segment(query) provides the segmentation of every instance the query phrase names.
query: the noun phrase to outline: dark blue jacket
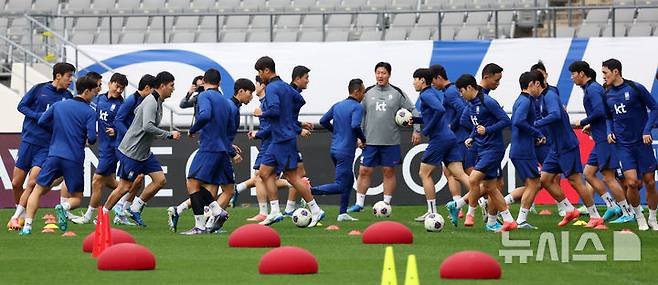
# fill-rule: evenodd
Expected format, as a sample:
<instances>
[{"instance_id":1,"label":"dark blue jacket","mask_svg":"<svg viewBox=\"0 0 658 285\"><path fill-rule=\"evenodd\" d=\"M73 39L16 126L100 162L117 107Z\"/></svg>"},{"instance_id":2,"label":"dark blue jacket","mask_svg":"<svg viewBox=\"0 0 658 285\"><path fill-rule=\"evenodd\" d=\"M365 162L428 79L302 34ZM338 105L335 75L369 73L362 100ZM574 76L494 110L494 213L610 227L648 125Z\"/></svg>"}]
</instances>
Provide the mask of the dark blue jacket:
<instances>
[{"instance_id":1,"label":"dark blue jacket","mask_svg":"<svg viewBox=\"0 0 658 285\"><path fill-rule=\"evenodd\" d=\"M588 116L580 121L580 126L590 125L591 136L596 143L607 143L606 111L603 99L604 93L605 91L601 85L593 80L591 80L582 87L584 92L583 103L587 115Z\"/></svg>"},{"instance_id":2,"label":"dark blue jacket","mask_svg":"<svg viewBox=\"0 0 658 285\"><path fill-rule=\"evenodd\" d=\"M268 83L266 87L265 103L266 107L262 114L262 117L268 119L271 125L271 129L272 143L278 143L295 139L299 131L299 127L297 121L298 108L301 108L301 102L304 102L300 94L293 89L290 85L284 82L278 77L273 77Z\"/></svg>"},{"instance_id":3,"label":"dark blue jacket","mask_svg":"<svg viewBox=\"0 0 658 285\"><path fill-rule=\"evenodd\" d=\"M644 86L636 82L632 82L627 79L619 86L610 86L605 95L606 112L608 133L614 133L619 144L628 145L642 143L642 136L651 134L651 130L658 117L658 106L655 100ZM630 84L635 84L637 91ZM647 115L647 109L651 111Z\"/></svg>"},{"instance_id":4,"label":"dark blue jacket","mask_svg":"<svg viewBox=\"0 0 658 285\"><path fill-rule=\"evenodd\" d=\"M79 96L71 100L62 101L52 105L39 119L38 124L42 127L51 129L53 134L50 143L49 153L48 156L52 156L83 163L85 156L85 146L87 142L94 144L97 138L96 129L96 114L86 101Z\"/></svg>"},{"instance_id":5,"label":"dark blue jacket","mask_svg":"<svg viewBox=\"0 0 658 285\"><path fill-rule=\"evenodd\" d=\"M421 132L423 135L428 137L432 140L440 140L440 142L448 142L456 140L455 135L449 127L449 122L446 116L446 110L444 106L444 93L431 87L427 87L421 91L418 99L420 102L420 109L422 122L417 122L414 119L414 123L423 123L423 128Z\"/></svg>"},{"instance_id":6,"label":"dark blue jacket","mask_svg":"<svg viewBox=\"0 0 658 285\"><path fill-rule=\"evenodd\" d=\"M487 95L480 93L477 97L469 101L461 117L460 122L463 126L474 126L469 138L474 138L478 152L485 152L490 151L505 152L505 146L502 133L503 129L511 125L511 120L496 100ZM486 131L484 135L478 135L476 127L479 125L485 126Z\"/></svg>"},{"instance_id":7,"label":"dark blue jacket","mask_svg":"<svg viewBox=\"0 0 658 285\"><path fill-rule=\"evenodd\" d=\"M333 105L321 118L319 122L322 126L332 132L332 136L331 153L349 154L353 155L357 146L356 141L358 137L364 144L366 141L365 136L361 128L361 124L363 113L363 107L357 100L352 97L347 98Z\"/></svg>"},{"instance_id":8,"label":"dark blue jacket","mask_svg":"<svg viewBox=\"0 0 658 285\"><path fill-rule=\"evenodd\" d=\"M101 156L109 154L114 154L117 145L116 140L117 136L116 131L114 124L115 117L124 101L123 97L113 98L109 98L107 93L104 93L97 96L90 105L95 110L97 115L98 135L98 140L99 144L98 147L100 155ZM110 136L104 131L108 128L113 128L115 131L115 136Z\"/></svg>"},{"instance_id":9,"label":"dark blue jacket","mask_svg":"<svg viewBox=\"0 0 658 285\"><path fill-rule=\"evenodd\" d=\"M454 84L450 83L442 89L444 96L444 106L446 110L446 114L445 115L449 123L451 129L455 135L457 142L461 143L467 138L472 129L473 128L468 129L461 125L459 121L462 113L466 106L466 102Z\"/></svg>"},{"instance_id":10,"label":"dark blue jacket","mask_svg":"<svg viewBox=\"0 0 658 285\"><path fill-rule=\"evenodd\" d=\"M140 94L136 92L126 98L121 106L115 116L114 122L116 137L115 143L115 147L119 148L118 147L131 124L134 119L135 115L135 110L144 99Z\"/></svg>"},{"instance_id":11,"label":"dark blue jacket","mask_svg":"<svg viewBox=\"0 0 658 285\"><path fill-rule=\"evenodd\" d=\"M230 152L227 148L229 139L228 138L229 129L234 125L233 120L231 104L217 89L208 89L197 95L197 109L195 121L189 131L192 134L200 131L199 144L200 144L199 151L212 152Z\"/></svg>"},{"instance_id":12,"label":"dark blue jacket","mask_svg":"<svg viewBox=\"0 0 658 285\"><path fill-rule=\"evenodd\" d=\"M535 121L534 100L528 93L521 93L516 100L513 106L512 117L512 133L510 154L510 158L517 159L536 159L535 148L536 139L544 137L543 133L538 129L533 126Z\"/></svg>"},{"instance_id":13,"label":"dark blue jacket","mask_svg":"<svg viewBox=\"0 0 658 285\"><path fill-rule=\"evenodd\" d=\"M535 123L536 128L547 127L551 141L551 150L559 154L570 151L578 147L579 143L571 126L568 114L564 108L557 93L546 87L543 92L542 119L536 120Z\"/></svg>"},{"instance_id":14,"label":"dark blue jacket","mask_svg":"<svg viewBox=\"0 0 658 285\"><path fill-rule=\"evenodd\" d=\"M231 111L232 116L231 125L229 125L227 135L228 140L227 141L227 146L228 152L233 158L236 154L232 146L236 135L240 126L240 108L242 103L238 101L236 97L232 97L228 100Z\"/></svg>"},{"instance_id":15,"label":"dark blue jacket","mask_svg":"<svg viewBox=\"0 0 658 285\"><path fill-rule=\"evenodd\" d=\"M19 112L25 115L22 128L22 141L39 146L48 147L51 139L51 132L39 126L38 121L42 114L51 106L57 102L73 98L73 96L67 89L57 90L52 82L41 83L34 86L24 95L19 103L17 108Z\"/></svg>"}]
</instances>

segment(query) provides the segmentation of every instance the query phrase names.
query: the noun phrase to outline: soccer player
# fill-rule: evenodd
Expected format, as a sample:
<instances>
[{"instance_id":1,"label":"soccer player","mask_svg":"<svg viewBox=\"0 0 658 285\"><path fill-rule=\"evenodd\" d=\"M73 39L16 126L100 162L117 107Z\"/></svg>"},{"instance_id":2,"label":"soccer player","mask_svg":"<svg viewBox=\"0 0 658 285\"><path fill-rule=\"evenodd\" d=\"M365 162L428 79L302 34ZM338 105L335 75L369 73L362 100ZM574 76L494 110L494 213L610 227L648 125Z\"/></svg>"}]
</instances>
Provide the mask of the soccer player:
<instances>
[{"instance_id":1,"label":"soccer player","mask_svg":"<svg viewBox=\"0 0 658 285\"><path fill-rule=\"evenodd\" d=\"M510 231L516 229L517 225L504 201L501 193L497 188L497 180L501 175L500 164L505 154L505 146L501 130L511 125L511 121L497 101L482 92L475 79L472 75L464 74L457 80L456 85L463 97L468 101L468 105L461 116L460 121L465 126L474 125L474 129L464 143L469 149L475 142L477 158L475 166L469 177L470 186L469 201L476 200L484 194L488 194L490 213L484 229L491 231ZM447 204L450 214L451 221L456 227L458 210L465 205L463 199L457 202L451 201ZM496 214L500 214L504 221L502 226L497 223Z\"/></svg>"},{"instance_id":2,"label":"soccer player","mask_svg":"<svg viewBox=\"0 0 658 285\"><path fill-rule=\"evenodd\" d=\"M178 106L183 109L188 108L192 108L196 105L197 97L200 93L204 91L204 87L203 76L199 75L194 78L192 84L186 94L181 100Z\"/></svg>"},{"instance_id":3,"label":"soccer player","mask_svg":"<svg viewBox=\"0 0 658 285\"><path fill-rule=\"evenodd\" d=\"M563 107L557 94L547 87L542 73L535 71L542 80L543 94L544 98L542 107L543 111L543 118L539 120L535 121L534 127L542 127L547 126L552 139L551 150L547 157L543 163L540 178L542 185L558 203L558 208L566 213L563 219L557 226L563 227L572 220L578 218L580 214L566 198L559 184L556 180L556 176L563 175L567 178L571 186L575 189L582 199L589 213L590 217L587 227L594 227L603 224L603 220L600 216L593 202L593 194L587 188L583 182L582 177L582 166L580 159L579 143L571 127L568 114Z\"/></svg>"},{"instance_id":4,"label":"soccer player","mask_svg":"<svg viewBox=\"0 0 658 285\"><path fill-rule=\"evenodd\" d=\"M116 184L115 173L118 160L116 156L115 140L116 136L114 124L114 118L124 100L122 96L123 91L128 82L126 76L120 73L116 73L111 76L108 86L108 93L97 95L90 105L96 112L98 124L98 142L99 162L92 180L92 191L88 208L83 216L72 219L72 222L78 224L85 224L90 223L94 213L100 205L101 193L103 187L107 187L112 189L116 188Z\"/></svg>"},{"instance_id":5,"label":"soccer player","mask_svg":"<svg viewBox=\"0 0 658 285\"><path fill-rule=\"evenodd\" d=\"M48 155L51 136L50 131L38 125L39 118L52 104L74 97L67 89L71 83L73 75L76 69L72 64L61 62L53 65L53 81L41 83L34 86L23 96L17 107L18 111L25 116L22 129L21 141L13 174L12 187L16 209L7 225L8 230L20 230L25 216L25 208L31 192L35 185L35 181ZM27 189L22 188L29 173Z\"/></svg>"},{"instance_id":6,"label":"soccer player","mask_svg":"<svg viewBox=\"0 0 658 285\"><path fill-rule=\"evenodd\" d=\"M131 217L138 226L146 226L141 217L141 212L145 203L153 197L166 183L166 179L159 162L150 150L153 140L157 138L179 140L181 136L178 131L169 132L158 127L162 118L162 102L170 97L174 89L174 76L166 70L158 74L155 79L156 88L152 94L145 97L142 102L135 110L134 122L130 126L119 146L120 158L119 176L120 180L117 187L108 198L104 206L103 210L107 212L118 202L121 197L129 191L132 184L139 174L149 175L153 182L146 186L140 197L135 198L134 202L127 210Z\"/></svg>"},{"instance_id":7,"label":"soccer player","mask_svg":"<svg viewBox=\"0 0 658 285\"><path fill-rule=\"evenodd\" d=\"M652 146L651 130L658 117L658 105L655 100L643 85L623 78L622 73L622 63L616 59L610 59L603 62L602 67L603 76L608 89L604 93L607 118L608 142L614 145L619 156L627 188L627 197L634 210L639 230L644 231L649 229L658 230L658 224L656 220L656 208L658 201L654 173L656 166L656 161ZM646 191L647 203L649 207L649 215L648 224L642 212L639 197L639 189L644 181ZM646 109L650 110L648 115Z\"/></svg>"},{"instance_id":8,"label":"soccer player","mask_svg":"<svg viewBox=\"0 0 658 285\"><path fill-rule=\"evenodd\" d=\"M229 124L226 130L225 142L228 152L228 156L232 158L234 164L242 161L241 150L238 146L234 145L233 141L240 125L240 107L247 104L252 100L255 89L254 83L247 79L242 78L237 80L234 85L234 96L228 101L229 105ZM228 218L228 214L225 210L228 206L230 200L234 194L234 175L227 180L228 184L221 184L221 195L215 195L217 201L212 201L208 208L204 208L204 211L209 212L211 215L206 224L207 231L213 233L221 230L224 223ZM231 167L230 172L234 171Z\"/></svg>"},{"instance_id":9,"label":"soccer player","mask_svg":"<svg viewBox=\"0 0 658 285\"><path fill-rule=\"evenodd\" d=\"M259 173L267 188L271 209L270 213L262 223L268 225L282 220L283 216L279 208L277 194L275 173L277 168L283 169L286 179L301 195L307 203L312 215L311 222L308 227L313 227L324 218L325 213L318 205L311 194L310 186L303 181L297 170L298 155L296 139L299 129L297 122L296 114L304 98L288 84L284 83L276 73L275 64L272 58L266 56L260 58L255 65L258 75L267 83L265 99L267 110L263 111L256 109L253 114L258 117L263 117L270 120L272 133L272 142L268 148L261 164Z\"/></svg>"},{"instance_id":10,"label":"soccer player","mask_svg":"<svg viewBox=\"0 0 658 285\"><path fill-rule=\"evenodd\" d=\"M521 93L518 97L513 106L512 119L512 133L510 154L510 158L515 167L518 177L524 182L523 193L521 199L521 207L516 221L520 229L538 229L527 222L527 216L534 200L541 187L539 167L535 152L535 144L546 144L546 136L538 129L534 127L535 118L534 103L533 97L540 97L543 90L541 79L536 72L524 72L519 79Z\"/></svg>"},{"instance_id":11,"label":"soccer player","mask_svg":"<svg viewBox=\"0 0 658 285\"><path fill-rule=\"evenodd\" d=\"M79 201L82 197L84 186L84 173L83 164L85 155L84 151L86 143L94 144L96 140L96 113L90 108L89 104L98 92L96 80L89 77L83 76L76 81L76 90L78 94L74 99L56 102L41 115L38 123L40 127L52 130L52 136L48 153L48 157L43 165L43 170L38 176L35 189L30 195L27 206L27 212L25 220L25 225L20 233L22 235L31 235L33 219L38 209L40 197L50 191L51 186L56 179L63 176L71 195ZM64 232L68 227L66 212L77 205L62 203L55 207L58 220L58 228Z\"/></svg>"},{"instance_id":12,"label":"soccer player","mask_svg":"<svg viewBox=\"0 0 658 285\"><path fill-rule=\"evenodd\" d=\"M353 167L352 169L356 147L365 145L366 141L365 136L361 128L361 124L363 113L363 106L359 103L363 100L365 93L365 87L361 79L351 79L348 85L349 97L335 104L324 114L320 120L320 124L328 130L332 132L331 159L335 166L335 182L330 184L315 186L310 187L314 195L341 195L339 214L336 221L354 221L358 220L350 216L347 212L347 208L349 201L349 196L353 186L354 180Z\"/></svg>"},{"instance_id":13,"label":"soccer player","mask_svg":"<svg viewBox=\"0 0 658 285\"><path fill-rule=\"evenodd\" d=\"M626 200L623 189L615 177L616 171L619 167L619 161L613 145L610 145L607 140L606 113L606 108L603 101L603 95L605 91L601 85L595 81L596 77L595 71L591 69L588 63L583 61L575 61L569 67L572 81L583 89L584 93L583 102L587 117L576 123L576 127L582 127L587 130L595 143L595 147L591 152L584 169L584 174L587 181L595 191L597 191L606 204L607 209L603 216L604 221L610 221L616 217L620 218L618 222L626 222L632 220L633 213ZM596 172L600 172L603 176L603 181L597 177ZM606 191L606 185L611 191L614 198Z\"/></svg>"},{"instance_id":14,"label":"soccer player","mask_svg":"<svg viewBox=\"0 0 658 285\"><path fill-rule=\"evenodd\" d=\"M400 138L400 131L394 120L395 114L401 107L418 114L413 104L401 89L389 83L392 68L389 62L380 62L375 65L376 84L367 88L363 102L365 112L362 126L364 130L367 142L363 151L357 181L356 203L347 212L359 212L363 210L367 191L371 184L372 175L375 167L382 166L384 191L383 201L390 205L396 185L395 167L401 163ZM412 144L418 144L420 140L420 125L414 125L414 131L412 135Z\"/></svg>"}]
</instances>

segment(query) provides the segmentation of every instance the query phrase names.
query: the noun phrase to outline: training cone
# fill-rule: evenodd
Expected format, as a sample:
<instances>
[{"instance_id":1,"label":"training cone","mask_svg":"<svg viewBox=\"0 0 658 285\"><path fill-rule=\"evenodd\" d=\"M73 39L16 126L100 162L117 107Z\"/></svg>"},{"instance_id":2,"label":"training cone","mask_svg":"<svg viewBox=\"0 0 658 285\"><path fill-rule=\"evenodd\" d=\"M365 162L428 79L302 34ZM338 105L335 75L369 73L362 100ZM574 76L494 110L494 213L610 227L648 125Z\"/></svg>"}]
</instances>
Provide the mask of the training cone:
<instances>
[{"instance_id":1,"label":"training cone","mask_svg":"<svg viewBox=\"0 0 658 285\"><path fill-rule=\"evenodd\" d=\"M582 226L587 225L587 222L581 220L577 220L571 225L576 226Z\"/></svg>"},{"instance_id":2,"label":"training cone","mask_svg":"<svg viewBox=\"0 0 658 285\"><path fill-rule=\"evenodd\" d=\"M49 213L45 214L42 218L43 220L52 219L56 219L56 217Z\"/></svg>"},{"instance_id":3,"label":"training cone","mask_svg":"<svg viewBox=\"0 0 658 285\"><path fill-rule=\"evenodd\" d=\"M58 229L58 226L54 224L48 224L44 226L43 229Z\"/></svg>"},{"instance_id":4,"label":"training cone","mask_svg":"<svg viewBox=\"0 0 658 285\"><path fill-rule=\"evenodd\" d=\"M357 230L353 230L349 232L348 235L350 235L357 236L362 234L361 231Z\"/></svg>"},{"instance_id":5,"label":"training cone","mask_svg":"<svg viewBox=\"0 0 658 285\"><path fill-rule=\"evenodd\" d=\"M63 237L74 237L78 235L76 233L71 231L68 231L62 234Z\"/></svg>"},{"instance_id":6,"label":"training cone","mask_svg":"<svg viewBox=\"0 0 658 285\"><path fill-rule=\"evenodd\" d=\"M378 222L367 227L362 236L362 242L366 244L409 244L413 243L413 234L406 226L400 223L392 221L384 221Z\"/></svg>"},{"instance_id":7,"label":"training cone","mask_svg":"<svg viewBox=\"0 0 658 285\"><path fill-rule=\"evenodd\" d=\"M628 229L623 229L619 232L626 234L634 234L634 232L632 230Z\"/></svg>"},{"instance_id":8,"label":"training cone","mask_svg":"<svg viewBox=\"0 0 658 285\"><path fill-rule=\"evenodd\" d=\"M407 267L405 277L405 281L404 285L417 285L421 284L419 282L417 266L416 259L415 255L409 255L407 261Z\"/></svg>"},{"instance_id":9,"label":"training cone","mask_svg":"<svg viewBox=\"0 0 658 285\"><path fill-rule=\"evenodd\" d=\"M53 229L49 228L45 228L40 232L45 233L53 233L56 231Z\"/></svg>"},{"instance_id":10,"label":"training cone","mask_svg":"<svg viewBox=\"0 0 658 285\"><path fill-rule=\"evenodd\" d=\"M440 266L440 277L446 279L500 279L502 272L500 265L494 258L485 253L478 251L463 251L454 254L445 259Z\"/></svg>"},{"instance_id":11,"label":"training cone","mask_svg":"<svg viewBox=\"0 0 658 285\"><path fill-rule=\"evenodd\" d=\"M602 230L606 230L609 228L604 224L600 224L602 225L598 225L593 229Z\"/></svg>"},{"instance_id":12,"label":"training cone","mask_svg":"<svg viewBox=\"0 0 658 285\"><path fill-rule=\"evenodd\" d=\"M545 209L543 211L542 209L539 213L539 215L552 215L552 211Z\"/></svg>"},{"instance_id":13,"label":"training cone","mask_svg":"<svg viewBox=\"0 0 658 285\"><path fill-rule=\"evenodd\" d=\"M336 225L332 225L328 226L324 229L331 231L341 230L340 229L340 227Z\"/></svg>"},{"instance_id":14,"label":"training cone","mask_svg":"<svg viewBox=\"0 0 658 285\"><path fill-rule=\"evenodd\" d=\"M92 252L92 257L99 257L103 251L112 245L111 233L109 223L109 213L101 210L98 217L97 221L95 234Z\"/></svg>"},{"instance_id":15,"label":"training cone","mask_svg":"<svg viewBox=\"0 0 658 285\"><path fill-rule=\"evenodd\" d=\"M268 251L260 260L258 268L260 274L316 274L318 271L318 264L316 258L308 251L304 249L296 247L285 246Z\"/></svg>"},{"instance_id":16,"label":"training cone","mask_svg":"<svg viewBox=\"0 0 658 285\"><path fill-rule=\"evenodd\" d=\"M156 261L155 257L151 251L145 247L137 244L127 243L123 243L121 244L113 245L102 252L98 258L97 267L100 270L153 270L156 266Z\"/></svg>"},{"instance_id":17,"label":"training cone","mask_svg":"<svg viewBox=\"0 0 658 285\"><path fill-rule=\"evenodd\" d=\"M281 243L280 237L276 230L266 226L257 224L248 224L240 227L232 232L228 240L228 245L231 247L279 247Z\"/></svg>"},{"instance_id":18,"label":"training cone","mask_svg":"<svg viewBox=\"0 0 658 285\"><path fill-rule=\"evenodd\" d=\"M112 239L111 241L113 245L124 243L136 243L135 239L127 232L120 229L112 228L110 230ZM95 232L92 232L86 236L83 242L83 248L82 246L83 251L88 253L92 252L94 244L95 238Z\"/></svg>"},{"instance_id":19,"label":"training cone","mask_svg":"<svg viewBox=\"0 0 658 285\"><path fill-rule=\"evenodd\" d=\"M381 285L397 285L397 279L395 267L395 262L393 250L393 246L387 246L385 250L385 256L384 261L381 281Z\"/></svg>"},{"instance_id":20,"label":"training cone","mask_svg":"<svg viewBox=\"0 0 658 285\"><path fill-rule=\"evenodd\" d=\"M51 219L51 218L47 219L46 219L44 223L47 224L56 224L57 222L58 221L54 218Z\"/></svg>"}]
</instances>

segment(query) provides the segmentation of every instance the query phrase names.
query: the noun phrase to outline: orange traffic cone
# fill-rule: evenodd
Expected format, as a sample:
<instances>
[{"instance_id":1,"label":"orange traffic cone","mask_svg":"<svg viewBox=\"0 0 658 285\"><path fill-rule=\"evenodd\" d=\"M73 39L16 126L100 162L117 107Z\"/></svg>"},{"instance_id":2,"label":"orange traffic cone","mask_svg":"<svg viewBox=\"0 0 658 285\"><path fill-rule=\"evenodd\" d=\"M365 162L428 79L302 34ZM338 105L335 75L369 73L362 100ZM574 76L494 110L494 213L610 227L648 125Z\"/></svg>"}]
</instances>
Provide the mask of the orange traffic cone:
<instances>
[{"instance_id":1,"label":"orange traffic cone","mask_svg":"<svg viewBox=\"0 0 658 285\"><path fill-rule=\"evenodd\" d=\"M99 213L97 221L92 252L92 257L98 257L107 247L111 246L111 238L109 222L109 213L102 210Z\"/></svg>"}]
</instances>

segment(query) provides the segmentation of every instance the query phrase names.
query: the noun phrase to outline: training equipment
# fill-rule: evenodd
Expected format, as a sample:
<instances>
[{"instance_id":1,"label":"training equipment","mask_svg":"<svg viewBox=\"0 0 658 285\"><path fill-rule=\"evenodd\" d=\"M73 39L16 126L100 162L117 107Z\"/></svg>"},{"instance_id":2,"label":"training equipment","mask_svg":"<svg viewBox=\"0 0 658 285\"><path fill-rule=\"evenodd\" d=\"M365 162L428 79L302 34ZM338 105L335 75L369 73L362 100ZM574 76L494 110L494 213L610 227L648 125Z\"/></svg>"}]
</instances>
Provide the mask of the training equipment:
<instances>
[{"instance_id":1,"label":"training equipment","mask_svg":"<svg viewBox=\"0 0 658 285\"><path fill-rule=\"evenodd\" d=\"M409 244L413 243L413 233L404 225L400 223L391 221L381 221L383 222L378 222L371 225L363 232L362 241L365 244Z\"/></svg>"},{"instance_id":2,"label":"training equipment","mask_svg":"<svg viewBox=\"0 0 658 285\"><path fill-rule=\"evenodd\" d=\"M155 257L151 251L145 247L137 244L125 243L108 247L99 257L97 263L97 268L100 270L151 270L155 269L156 265Z\"/></svg>"},{"instance_id":3,"label":"training equipment","mask_svg":"<svg viewBox=\"0 0 658 285\"><path fill-rule=\"evenodd\" d=\"M373 213L376 217L380 217L380 218L384 217L388 217L392 214L392 210L391 206L387 203L383 201L379 201L373 205Z\"/></svg>"},{"instance_id":4,"label":"training equipment","mask_svg":"<svg viewBox=\"0 0 658 285\"><path fill-rule=\"evenodd\" d=\"M362 233L358 230L353 230L349 232L348 231L348 235L361 235Z\"/></svg>"},{"instance_id":5,"label":"training equipment","mask_svg":"<svg viewBox=\"0 0 658 285\"><path fill-rule=\"evenodd\" d=\"M96 227L92 248L92 257L99 257L103 251L112 245L112 239L111 232L109 224L109 213L102 210L99 212L98 221Z\"/></svg>"},{"instance_id":6,"label":"training equipment","mask_svg":"<svg viewBox=\"0 0 658 285\"><path fill-rule=\"evenodd\" d=\"M396 112L395 119L395 121L398 126L409 126L413 117L411 112L406 109L402 108Z\"/></svg>"},{"instance_id":7,"label":"training equipment","mask_svg":"<svg viewBox=\"0 0 658 285\"><path fill-rule=\"evenodd\" d=\"M446 279L500 279L502 274L501 267L495 259L487 254L479 251L463 251L454 254L445 259L440 266L440 277Z\"/></svg>"},{"instance_id":8,"label":"training equipment","mask_svg":"<svg viewBox=\"0 0 658 285\"><path fill-rule=\"evenodd\" d=\"M45 233L53 233L56 231L53 229L49 228L45 228L40 232Z\"/></svg>"},{"instance_id":9,"label":"training equipment","mask_svg":"<svg viewBox=\"0 0 658 285\"><path fill-rule=\"evenodd\" d=\"M292 222L298 227L303 228L308 226L311 222L311 213L308 209L302 208L298 208L293 212L292 217Z\"/></svg>"},{"instance_id":10,"label":"training equipment","mask_svg":"<svg viewBox=\"0 0 658 285\"><path fill-rule=\"evenodd\" d=\"M341 230L339 229L341 228L336 225L330 225L328 226L324 229L331 231L332 231Z\"/></svg>"},{"instance_id":11,"label":"training equipment","mask_svg":"<svg viewBox=\"0 0 658 285\"><path fill-rule=\"evenodd\" d=\"M276 230L266 226L257 224L248 224L240 227L232 232L228 240L228 245L231 247L279 247L281 243L280 237Z\"/></svg>"},{"instance_id":12,"label":"training equipment","mask_svg":"<svg viewBox=\"0 0 658 285\"><path fill-rule=\"evenodd\" d=\"M318 264L316 258L308 251L302 248L286 246L274 249L266 253L260 260L258 268L260 274L314 274L318 272Z\"/></svg>"},{"instance_id":13,"label":"training equipment","mask_svg":"<svg viewBox=\"0 0 658 285\"><path fill-rule=\"evenodd\" d=\"M395 262L393 250L393 247L387 246L385 250L385 257L383 267L381 282L382 285L397 285L397 277L395 267Z\"/></svg>"},{"instance_id":14,"label":"training equipment","mask_svg":"<svg viewBox=\"0 0 658 285\"><path fill-rule=\"evenodd\" d=\"M74 237L78 235L76 233L71 231L68 231L62 234L63 237Z\"/></svg>"},{"instance_id":15,"label":"training equipment","mask_svg":"<svg viewBox=\"0 0 658 285\"><path fill-rule=\"evenodd\" d=\"M551 211L547 209L543 209L545 210L541 210L539 213L539 215L552 215L552 211Z\"/></svg>"},{"instance_id":16,"label":"training equipment","mask_svg":"<svg viewBox=\"0 0 658 285\"><path fill-rule=\"evenodd\" d=\"M443 228L445 222L443 217L438 213L429 213L425 218L424 223L425 229L429 232L440 232Z\"/></svg>"},{"instance_id":17,"label":"training equipment","mask_svg":"<svg viewBox=\"0 0 658 285\"><path fill-rule=\"evenodd\" d=\"M405 277L405 281L404 285L417 285L421 284L419 282L417 266L416 257L415 255L409 255L407 261L407 267Z\"/></svg>"},{"instance_id":18,"label":"training equipment","mask_svg":"<svg viewBox=\"0 0 658 285\"><path fill-rule=\"evenodd\" d=\"M113 245L124 243L136 243L135 239L127 232L116 228L111 228L110 230L112 239L111 241ZM91 233L87 235L83 242L83 252L88 252L86 253L92 252L93 246L95 239L95 232L91 232Z\"/></svg>"}]
</instances>

